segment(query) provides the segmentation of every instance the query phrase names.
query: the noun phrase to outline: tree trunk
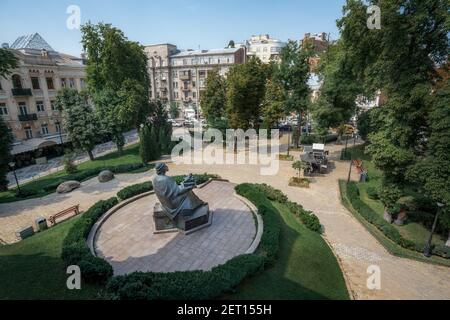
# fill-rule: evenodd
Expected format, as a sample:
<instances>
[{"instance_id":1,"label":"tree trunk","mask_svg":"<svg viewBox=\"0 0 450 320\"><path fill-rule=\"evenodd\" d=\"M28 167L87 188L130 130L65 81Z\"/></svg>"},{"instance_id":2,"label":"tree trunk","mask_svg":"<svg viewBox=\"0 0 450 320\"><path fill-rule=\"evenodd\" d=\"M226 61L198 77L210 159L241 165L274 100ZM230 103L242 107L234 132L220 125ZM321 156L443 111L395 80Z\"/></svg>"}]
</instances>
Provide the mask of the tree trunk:
<instances>
[{"instance_id":1,"label":"tree trunk","mask_svg":"<svg viewBox=\"0 0 450 320\"><path fill-rule=\"evenodd\" d=\"M123 145L119 144L117 144L117 147L119 155L122 155L123 153Z\"/></svg>"},{"instance_id":2,"label":"tree trunk","mask_svg":"<svg viewBox=\"0 0 450 320\"><path fill-rule=\"evenodd\" d=\"M446 244L445 242L445 246L450 247L450 229L449 231L448 238Z\"/></svg>"},{"instance_id":3,"label":"tree trunk","mask_svg":"<svg viewBox=\"0 0 450 320\"><path fill-rule=\"evenodd\" d=\"M92 150L88 150L90 151L87 151L89 158L91 161L95 160L94 157Z\"/></svg>"},{"instance_id":4,"label":"tree trunk","mask_svg":"<svg viewBox=\"0 0 450 320\"><path fill-rule=\"evenodd\" d=\"M296 140L296 147L299 148L300 146L301 137L302 131L301 125L302 117L301 112L299 112L297 120L297 124L298 136Z\"/></svg>"}]
</instances>

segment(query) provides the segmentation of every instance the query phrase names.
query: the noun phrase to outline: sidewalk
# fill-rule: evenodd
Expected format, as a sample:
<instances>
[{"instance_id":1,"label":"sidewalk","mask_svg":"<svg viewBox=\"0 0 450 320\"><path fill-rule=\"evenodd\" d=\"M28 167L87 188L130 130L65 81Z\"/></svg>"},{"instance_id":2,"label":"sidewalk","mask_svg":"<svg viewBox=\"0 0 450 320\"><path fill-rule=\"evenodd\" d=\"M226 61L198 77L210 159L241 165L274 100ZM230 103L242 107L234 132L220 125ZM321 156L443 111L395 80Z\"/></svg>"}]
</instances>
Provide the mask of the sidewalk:
<instances>
[{"instance_id":1,"label":"sidewalk","mask_svg":"<svg viewBox=\"0 0 450 320\"><path fill-rule=\"evenodd\" d=\"M16 174L20 184L23 184L34 180L50 174L64 170L63 161L63 156L51 159L45 164L38 165L38 164L29 166L16 170ZM97 157L111 153L117 150L116 146L112 141L95 146L93 153L96 158ZM125 146L135 143L139 140L138 134L136 130L131 130L131 131L124 133L125 142ZM8 187L12 188L16 187L16 182L14 178L13 172L8 172L7 178L9 182ZM80 155L76 158L75 163L78 164L88 161L90 159L86 153Z\"/></svg>"}]
</instances>

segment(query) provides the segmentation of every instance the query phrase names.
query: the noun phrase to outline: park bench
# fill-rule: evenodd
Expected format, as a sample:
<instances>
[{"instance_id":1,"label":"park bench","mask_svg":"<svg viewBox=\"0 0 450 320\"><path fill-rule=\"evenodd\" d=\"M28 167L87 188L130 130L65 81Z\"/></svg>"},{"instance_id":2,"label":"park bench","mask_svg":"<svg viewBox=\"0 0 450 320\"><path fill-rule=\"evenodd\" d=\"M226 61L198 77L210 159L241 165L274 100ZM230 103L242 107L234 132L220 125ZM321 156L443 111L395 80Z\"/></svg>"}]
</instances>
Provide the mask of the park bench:
<instances>
[{"instance_id":1,"label":"park bench","mask_svg":"<svg viewBox=\"0 0 450 320\"><path fill-rule=\"evenodd\" d=\"M55 225L56 223L56 219L66 216L72 213L74 213L74 216L78 215L80 213L79 209L79 205L75 205L75 206L69 208L55 214L49 217L49 220L51 225Z\"/></svg>"}]
</instances>

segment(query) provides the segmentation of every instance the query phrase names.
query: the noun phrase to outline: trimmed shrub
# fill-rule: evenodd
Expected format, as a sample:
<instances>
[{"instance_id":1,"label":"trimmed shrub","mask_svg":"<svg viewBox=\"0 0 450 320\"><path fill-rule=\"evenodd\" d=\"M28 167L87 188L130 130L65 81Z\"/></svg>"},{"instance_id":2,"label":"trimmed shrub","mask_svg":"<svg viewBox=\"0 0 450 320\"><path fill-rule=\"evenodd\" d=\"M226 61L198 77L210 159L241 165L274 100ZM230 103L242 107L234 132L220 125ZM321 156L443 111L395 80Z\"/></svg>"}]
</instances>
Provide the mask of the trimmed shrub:
<instances>
[{"instance_id":1,"label":"trimmed shrub","mask_svg":"<svg viewBox=\"0 0 450 320\"><path fill-rule=\"evenodd\" d=\"M106 212L118 203L118 201L115 197L105 201L100 201L95 204L83 214L81 216L71 228L63 242L61 257L66 266L73 265L77 265L80 267L83 278L88 282L99 283L104 283L112 276L113 272L111 265L104 260L93 256L90 251L86 243L86 240L92 227L99 218Z\"/></svg>"},{"instance_id":2,"label":"trimmed shrub","mask_svg":"<svg viewBox=\"0 0 450 320\"><path fill-rule=\"evenodd\" d=\"M379 200L379 197L378 192L376 188L372 186L368 186L370 187L367 187L366 191L369 198L373 200Z\"/></svg>"},{"instance_id":3,"label":"trimmed shrub","mask_svg":"<svg viewBox=\"0 0 450 320\"><path fill-rule=\"evenodd\" d=\"M296 215L307 228L315 232L321 233L322 232L322 228L318 217L311 212L309 211L304 210L304 208L300 205L296 203L290 201L286 204L292 214Z\"/></svg>"},{"instance_id":4,"label":"trimmed shrub","mask_svg":"<svg viewBox=\"0 0 450 320\"><path fill-rule=\"evenodd\" d=\"M121 190L117 193L117 197L122 201L133 197L140 194L153 190L153 186L151 181L147 181L149 182L146 182L129 186Z\"/></svg>"},{"instance_id":5,"label":"trimmed shrub","mask_svg":"<svg viewBox=\"0 0 450 320\"><path fill-rule=\"evenodd\" d=\"M400 245L401 247L412 250L415 250L415 243L407 239L403 238L397 229L386 221L371 208L365 203L361 200L359 194L359 190L355 182L351 182L347 184L347 196L351 204L356 211L367 221L372 224L382 232L386 237Z\"/></svg>"}]
</instances>

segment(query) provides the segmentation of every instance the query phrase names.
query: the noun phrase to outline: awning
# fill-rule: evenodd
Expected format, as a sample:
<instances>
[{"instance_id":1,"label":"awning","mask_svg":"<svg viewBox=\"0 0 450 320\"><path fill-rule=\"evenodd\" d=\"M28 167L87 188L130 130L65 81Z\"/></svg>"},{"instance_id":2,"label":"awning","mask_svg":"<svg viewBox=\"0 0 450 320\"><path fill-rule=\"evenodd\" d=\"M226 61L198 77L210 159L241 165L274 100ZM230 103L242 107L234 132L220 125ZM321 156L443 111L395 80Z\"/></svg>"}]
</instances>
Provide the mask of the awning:
<instances>
[{"instance_id":1,"label":"awning","mask_svg":"<svg viewBox=\"0 0 450 320\"><path fill-rule=\"evenodd\" d=\"M44 138L35 138L21 141L19 144L13 145L11 152L12 155L15 155L51 146L61 144L61 140L59 135L55 135L57 136L52 136ZM67 142L67 135L62 135L63 143Z\"/></svg>"}]
</instances>

